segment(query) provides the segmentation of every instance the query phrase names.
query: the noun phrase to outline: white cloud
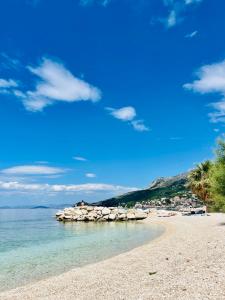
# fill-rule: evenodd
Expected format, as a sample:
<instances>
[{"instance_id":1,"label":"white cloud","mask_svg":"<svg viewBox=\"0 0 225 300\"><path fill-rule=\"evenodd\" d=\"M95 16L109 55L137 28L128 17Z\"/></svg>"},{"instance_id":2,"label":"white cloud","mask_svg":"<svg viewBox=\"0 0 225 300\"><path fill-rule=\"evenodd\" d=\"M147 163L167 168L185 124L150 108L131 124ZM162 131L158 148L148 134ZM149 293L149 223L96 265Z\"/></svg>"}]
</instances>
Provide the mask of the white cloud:
<instances>
[{"instance_id":1,"label":"white cloud","mask_svg":"<svg viewBox=\"0 0 225 300\"><path fill-rule=\"evenodd\" d=\"M190 83L184 84L184 88L202 94L212 93L216 93L220 94L223 98L218 102L210 104L216 111L209 114L212 122L225 122L225 60L221 61L221 62L203 66L197 71L196 76L199 78Z\"/></svg>"},{"instance_id":2,"label":"white cloud","mask_svg":"<svg viewBox=\"0 0 225 300\"><path fill-rule=\"evenodd\" d=\"M23 165L21 166L16 166L1 170L0 172L7 175L47 175L60 174L65 172L65 169L58 168L54 167L45 166L31 165Z\"/></svg>"},{"instance_id":3,"label":"white cloud","mask_svg":"<svg viewBox=\"0 0 225 300\"><path fill-rule=\"evenodd\" d=\"M79 161L83 161L83 162L87 161L87 159L83 157L79 156L75 156L74 158L73 156L73 159Z\"/></svg>"},{"instance_id":4,"label":"white cloud","mask_svg":"<svg viewBox=\"0 0 225 300\"><path fill-rule=\"evenodd\" d=\"M119 109L109 108L105 108L110 111L110 114L114 117L123 121L129 121L133 120L136 116L136 111L134 107L128 106L127 107L123 107Z\"/></svg>"},{"instance_id":5,"label":"white cloud","mask_svg":"<svg viewBox=\"0 0 225 300\"><path fill-rule=\"evenodd\" d=\"M194 31L190 33L185 35L185 38L191 38L195 37L198 33L197 29L196 31Z\"/></svg>"},{"instance_id":6,"label":"white cloud","mask_svg":"<svg viewBox=\"0 0 225 300\"><path fill-rule=\"evenodd\" d=\"M88 178L96 178L96 174L92 173L87 173L84 175Z\"/></svg>"},{"instance_id":7,"label":"white cloud","mask_svg":"<svg viewBox=\"0 0 225 300\"><path fill-rule=\"evenodd\" d=\"M33 112L42 111L46 106L51 105L57 102L63 102L90 101L94 102L101 99L101 91L97 88L82 80L74 76L63 64L47 58L43 58L39 66L35 67L28 66L27 68L32 75L34 76L33 79L39 78L38 79L34 90L22 90L14 80L6 81L5 79L1 79L0 83L0 87L11 88L10 91L13 95L21 99L26 109ZM1 93L6 91L0 91Z\"/></svg>"},{"instance_id":8,"label":"white cloud","mask_svg":"<svg viewBox=\"0 0 225 300\"><path fill-rule=\"evenodd\" d=\"M4 88L4 89L16 87L18 86L18 84L15 80L11 79L8 80L4 79L0 79L0 89Z\"/></svg>"},{"instance_id":9,"label":"white cloud","mask_svg":"<svg viewBox=\"0 0 225 300\"><path fill-rule=\"evenodd\" d=\"M138 131L142 132L145 131L149 131L149 128L145 125L143 120L136 120L135 118L137 114L135 108L131 106L126 106L128 107L124 107L117 109L107 107L106 110L108 110L113 117L122 121L130 123L135 130Z\"/></svg>"},{"instance_id":10,"label":"white cloud","mask_svg":"<svg viewBox=\"0 0 225 300\"><path fill-rule=\"evenodd\" d=\"M36 111L40 111L46 106L51 104L56 101L74 102L77 101L96 101L100 100L101 96L101 91L97 88L92 86L86 82L73 76L71 72L65 68L63 64L54 61L49 59L43 58L41 65L37 67L28 67L31 73L39 77L41 81L37 83L35 91L27 91L26 95L26 99L23 100L25 107L29 110Z\"/></svg>"},{"instance_id":11,"label":"white cloud","mask_svg":"<svg viewBox=\"0 0 225 300\"><path fill-rule=\"evenodd\" d=\"M198 79L190 83L185 84L184 87L187 89L204 94L207 93L213 93L217 92L220 93L225 94L225 59L224 61L217 63L209 65L202 66L197 72L196 74L198 78Z\"/></svg>"},{"instance_id":12,"label":"white cloud","mask_svg":"<svg viewBox=\"0 0 225 300\"><path fill-rule=\"evenodd\" d=\"M131 122L132 125L135 130L138 131L142 132L145 131L149 131L150 129L145 125L143 120L135 120Z\"/></svg>"},{"instance_id":13,"label":"white cloud","mask_svg":"<svg viewBox=\"0 0 225 300\"><path fill-rule=\"evenodd\" d=\"M177 22L177 14L175 10L171 10L167 19L167 27L169 28L175 26Z\"/></svg>"},{"instance_id":14,"label":"white cloud","mask_svg":"<svg viewBox=\"0 0 225 300\"><path fill-rule=\"evenodd\" d=\"M5 181L0 181L0 190L26 192L56 192L54 193L63 192L74 192L72 193L81 192L97 192L101 191L106 192L106 191L119 193L123 193L133 191L138 189L133 187L128 187L117 185L105 184L101 183L91 184L90 183L77 185L68 185L52 184L54 185L46 184L38 184L26 183L22 183L15 181L3 182Z\"/></svg>"}]
</instances>

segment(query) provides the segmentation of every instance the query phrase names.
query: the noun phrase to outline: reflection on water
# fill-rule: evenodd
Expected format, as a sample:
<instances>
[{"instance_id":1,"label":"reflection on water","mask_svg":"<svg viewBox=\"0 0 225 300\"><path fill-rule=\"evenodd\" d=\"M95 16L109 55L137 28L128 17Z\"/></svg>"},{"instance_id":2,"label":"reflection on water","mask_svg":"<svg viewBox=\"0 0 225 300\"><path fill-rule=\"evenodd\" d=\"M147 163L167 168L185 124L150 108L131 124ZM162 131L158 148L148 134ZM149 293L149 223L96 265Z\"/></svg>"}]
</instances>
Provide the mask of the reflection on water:
<instances>
[{"instance_id":1,"label":"reflection on water","mask_svg":"<svg viewBox=\"0 0 225 300\"><path fill-rule=\"evenodd\" d=\"M0 290L8 289L21 285L49 276L61 273L77 266L81 266L101 260L131 249L144 243L160 235L163 231L162 227L155 225L147 225L137 222L86 223L82 222L72 223L59 223L53 217L56 211L48 209L24 210L20 209L16 210L0 210L0 264L1 268L0 277Z\"/></svg>"}]
</instances>

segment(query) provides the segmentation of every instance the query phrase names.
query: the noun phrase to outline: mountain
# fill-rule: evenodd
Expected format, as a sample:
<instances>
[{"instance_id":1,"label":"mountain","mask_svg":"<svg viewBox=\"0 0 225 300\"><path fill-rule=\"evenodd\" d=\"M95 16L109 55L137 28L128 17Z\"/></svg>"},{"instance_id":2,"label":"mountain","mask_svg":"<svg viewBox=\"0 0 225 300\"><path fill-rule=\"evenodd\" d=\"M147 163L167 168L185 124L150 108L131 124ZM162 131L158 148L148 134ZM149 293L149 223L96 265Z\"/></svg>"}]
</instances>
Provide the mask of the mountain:
<instances>
[{"instance_id":1,"label":"mountain","mask_svg":"<svg viewBox=\"0 0 225 300\"><path fill-rule=\"evenodd\" d=\"M171 177L161 177L152 182L148 188L131 192L115 197L95 203L93 205L99 205L108 207L122 205L133 206L136 202L140 202L150 200L164 198L162 197L170 198L188 191L186 186L187 182L187 177L188 173L184 173L179 175Z\"/></svg>"},{"instance_id":2,"label":"mountain","mask_svg":"<svg viewBox=\"0 0 225 300\"><path fill-rule=\"evenodd\" d=\"M32 209L49 209L51 207L43 206L34 206L36 207L32 207Z\"/></svg>"}]
</instances>

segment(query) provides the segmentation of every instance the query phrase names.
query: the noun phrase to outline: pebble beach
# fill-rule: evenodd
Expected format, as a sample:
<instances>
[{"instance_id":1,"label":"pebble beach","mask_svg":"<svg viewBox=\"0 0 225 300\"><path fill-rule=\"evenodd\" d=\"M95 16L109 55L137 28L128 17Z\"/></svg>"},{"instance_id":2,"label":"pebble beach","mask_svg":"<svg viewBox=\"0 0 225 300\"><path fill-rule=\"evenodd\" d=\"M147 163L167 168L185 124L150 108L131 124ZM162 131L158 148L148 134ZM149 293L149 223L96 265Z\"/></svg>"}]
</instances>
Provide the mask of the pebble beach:
<instances>
[{"instance_id":1,"label":"pebble beach","mask_svg":"<svg viewBox=\"0 0 225 300\"><path fill-rule=\"evenodd\" d=\"M160 224L165 227L165 231L161 236L146 244L130 251L100 262L71 270L58 276L48 278L26 286L17 288L0 294L0 300L13 299L74 299L78 300L99 299L109 300L114 299L144 299L152 299L156 300L163 299L199 300L206 299L221 300L225 299L225 255L224 251L225 245L225 214L211 214L207 216L175 216L167 218L150 217L141 222Z\"/></svg>"}]
</instances>

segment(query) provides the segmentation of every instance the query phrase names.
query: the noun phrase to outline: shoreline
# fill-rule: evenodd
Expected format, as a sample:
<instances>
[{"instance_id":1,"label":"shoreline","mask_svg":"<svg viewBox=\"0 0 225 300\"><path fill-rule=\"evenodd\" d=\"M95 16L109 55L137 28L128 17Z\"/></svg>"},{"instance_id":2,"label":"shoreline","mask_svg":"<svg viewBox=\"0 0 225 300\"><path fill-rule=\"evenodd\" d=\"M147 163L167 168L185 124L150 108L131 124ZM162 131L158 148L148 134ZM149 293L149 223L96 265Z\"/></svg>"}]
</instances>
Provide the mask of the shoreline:
<instances>
[{"instance_id":1,"label":"shoreline","mask_svg":"<svg viewBox=\"0 0 225 300\"><path fill-rule=\"evenodd\" d=\"M225 227L218 224L225 221L225 215L219 214L212 214L208 217L202 216L196 216L186 217L178 216L167 218L159 218L151 217L142 222L158 224L165 226L165 231L158 237L153 240L131 250L93 264L87 265L83 267L75 268L65 273L36 282L28 285L4 292L0 294L0 299L81 299L129 299L172 299L176 298L181 299L225 299L224 277L225 273L223 269L225 261L223 237L225 232Z\"/></svg>"}]
</instances>

